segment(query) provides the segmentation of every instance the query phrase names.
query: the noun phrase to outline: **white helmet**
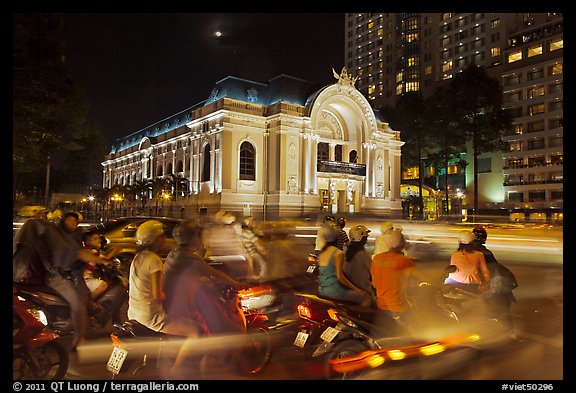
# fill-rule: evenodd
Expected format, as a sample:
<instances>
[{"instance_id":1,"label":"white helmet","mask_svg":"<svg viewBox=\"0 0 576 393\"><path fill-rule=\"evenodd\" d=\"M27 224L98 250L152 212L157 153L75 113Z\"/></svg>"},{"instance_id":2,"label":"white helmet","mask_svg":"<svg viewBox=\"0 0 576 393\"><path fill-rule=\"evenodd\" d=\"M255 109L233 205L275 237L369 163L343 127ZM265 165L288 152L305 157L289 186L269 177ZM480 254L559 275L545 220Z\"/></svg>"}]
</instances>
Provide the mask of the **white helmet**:
<instances>
[{"instance_id":1,"label":"white helmet","mask_svg":"<svg viewBox=\"0 0 576 393\"><path fill-rule=\"evenodd\" d=\"M351 241L357 242L361 241L363 237L367 236L371 232L366 226L362 225L356 225L349 230L349 237Z\"/></svg>"},{"instance_id":2,"label":"white helmet","mask_svg":"<svg viewBox=\"0 0 576 393\"><path fill-rule=\"evenodd\" d=\"M404 247L406 242L404 237L401 231L399 230L391 230L384 234L384 241L387 246L391 249L399 249Z\"/></svg>"},{"instance_id":3,"label":"white helmet","mask_svg":"<svg viewBox=\"0 0 576 393\"><path fill-rule=\"evenodd\" d=\"M160 236L165 234L164 227L160 221L156 220L148 220L141 224L138 228L136 234L136 240L139 245L146 245L151 243L155 240Z\"/></svg>"},{"instance_id":4,"label":"white helmet","mask_svg":"<svg viewBox=\"0 0 576 393\"><path fill-rule=\"evenodd\" d=\"M393 229L393 223L389 221L386 221L382 223L380 229L381 229L381 233L383 234Z\"/></svg>"},{"instance_id":5,"label":"white helmet","mask_svg":"<svg viewBox=\"0 0 576 393\"><path fill-rule=\"evenodd\" d=\"M460 244L471 244L475 239L475 235L472 231L468 231L464 230L462 231L460 231L458 240Z\"/></svg>"}]
</instances>

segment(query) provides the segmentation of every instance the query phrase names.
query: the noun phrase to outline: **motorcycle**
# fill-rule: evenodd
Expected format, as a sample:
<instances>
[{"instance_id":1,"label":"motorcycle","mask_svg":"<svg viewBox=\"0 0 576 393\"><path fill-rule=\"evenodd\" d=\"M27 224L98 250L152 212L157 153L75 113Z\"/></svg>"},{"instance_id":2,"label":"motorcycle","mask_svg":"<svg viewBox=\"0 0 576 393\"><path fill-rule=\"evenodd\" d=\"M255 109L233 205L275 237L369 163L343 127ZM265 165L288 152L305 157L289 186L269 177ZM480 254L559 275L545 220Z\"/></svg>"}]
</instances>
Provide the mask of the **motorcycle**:
<instances>
[{"instance_id":1,"label":"motorcycle","mask_svg":"<svg viewBox=\"0 0 576 393\"><path fill-rule=\"evenodd\" d=\"M41 309L36 307L25 299L17 295L13 289L13 380L60 380L66 375L69 362L68 352L58 341L59 335L47 328L46 316Z\"/></svg>"},{"instance_id":2,"label":"motorcycle","mask_svg":"<svg viewBox=\"0 0 576 393\"><path fill-rule=\"evenodd\" d=\"M113 378L126 378L130 379L139 378L148 379L152 376L156 377L164 371L170 368L169 366L175 359L185 338L154 331L134 320L130 320L122 324L115 324L111 338L113 349L106 366ZM246 332L238 353L231 349L232 356L228 356L228 360L233 362L233 369L243 375L252 376L261 373L269 363L273 352L270 334L271 329L268 317L263 312L262 302L257 299L270 288L266 286L256 286L243 290L236 290L231 287L227 287L221 291L222 295L219 300L228 307L231 302L236 302L236 307L241 313ZM228 354L218 354L224 356Z\"/></svg>"},{"instance_id":3,"label":"motorcycle","mask_svg":"<svg viewBox=\"0 0 576 393\"><path fill-rule=\"evenodd\" d=\"M119 282L124 279L119 266L120 261L114 258L112 267L101 263L96 267L95 271L99 278L107 280L111 287L95 301L99 309L88 308L88 333L93 334L107 327L108 323L121 323L127 320L128 294L127 288ZM68 302L55 290L42 284L35 283L13 282L19 296L26 299L44 312L46 316L49 329L62 336L73 335L73 327L69 316L70 312ZM104 315L100 314L100 310L104 310Z\"/></svg>"},{"instance_id":4,"label":"motorcycle","mask_svg":"<svg viewBox=\"0 0 576 393\"><path fill-rule=\"evenodd\" d=\"M320 297L314 294L307 294L301 293L297 295L303 300L296 306L301 323L297 327L298 331L293 344L301 350L306 358L319 360L323 365L323 377L327 379L339 378L343 379L350 376L343 374L337 374L330 368L330 360L359 353L368 350L381 348L381 340L386 340L403 335L402 325L391 316L378 310L339 300Z\"/></svg>"}]
</instances>

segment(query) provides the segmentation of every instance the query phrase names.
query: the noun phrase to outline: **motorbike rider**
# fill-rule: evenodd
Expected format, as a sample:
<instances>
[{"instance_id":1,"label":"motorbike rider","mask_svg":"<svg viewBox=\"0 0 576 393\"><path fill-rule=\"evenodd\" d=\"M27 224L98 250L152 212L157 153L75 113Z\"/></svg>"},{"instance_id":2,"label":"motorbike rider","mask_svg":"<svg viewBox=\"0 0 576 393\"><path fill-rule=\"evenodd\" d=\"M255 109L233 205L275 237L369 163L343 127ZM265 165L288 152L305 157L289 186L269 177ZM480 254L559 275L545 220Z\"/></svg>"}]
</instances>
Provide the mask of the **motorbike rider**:
<instances>
[{"instance_id":1,"label":"motorbike rider","mask_svg":"<svg viewBox=\"0 0 576 393\"><path fill-rule=\"evenodd\" d=\"M484 226L478 225L473 228L474 239L472 243L475 249L483 254L485 258L487 267L490 272L490 295L485 299L497 317L503 322L505 326L511 330L513 329L513 321L511 313L511 304L516 301L513 290L517 285L516 279L511 271L497 261L493 253L485 245L488 236L487 231ZM512 332L511 339L517 339L516 335Z\"/></svg>"},{"instance_id":2,"label":"motorbike rider","mask_svg":"<svg viewBox=\"0 0 576 393\"><path fill-rule=\"evenodd\" d=\"M319 283L318 293L320 296L347 301L367 306L370 304L370 294L353 284L346 276L344 272L344 252L336 246L340 229L333 223L327 223L320 228L319 235L322 239L324 244L318 255Z\"/></svg>"},{"instance_id":3,"label":"motorbike rider","mask_svg":"<svg viewBox=\"0 0 576 393\"><path fill-rule=\"evenodd\" d=\"M350 241L345 253L344 271L349 280L355 285L371 295L371 306L376 306L375 292L372 286L370 269L372 262L372 258L365 248L368 239L368 235L371 231L364 225L354 225L349 231L349 237Z\"/></svg>"},{"instance_id":4,"label":"motorbike rider","mask_svg":"<svg viewBox=\"0 0 576 393\"><path fill-rule=\"evenodd\" d=\"M473 242L475 238L474 233L469 230L464 230L459 233L458 241L459 245L457 250L452 253L450 257L450 265L455 265L457 270L449 274L444 283L450 285L464 289L471 292L485 291L490 281L490 273L487 267L485 258L483 253L475 250Z\"/></svg>"},{"instance_id":5,"label":"motorbike rider","mask_svg":"<svg viewBox=\"0 0 576 393\"><path fill-rule=\"evenodd\" d=\"M384 234L383 239L388 250L387 252L378 253L373 257L371 267L372 282L376 292L378 308L383 310L391 316L403 319L405 322L409 315L409 304L407 294L407 290L409 278L416 266L412 259L402 253L406 243L405 237L400 230L393 229Z\"/></svg>"},{"instance_id":6,"label":"motorbike rider","mask_svg":"<svg viewBox=\"0 0 576 393\"><path fill-rule=\"evenodd\" d=\"M336 221L337 225L340 229L338 238L337 242L337 246L339 249L344 251L345 247L349 245L350 240L348 236L348 235L344 229L346 225L347 221L345 217L341 216Z\"/></svg>"},{"instance_id":7,"label":"motorbike rider","mask_svg":"<svg viewBox=\"0 0 576 393\"><path fill-rule=\"evenodd\" d=\"M161 222L152 219L141 224L136 231L136 237L139 248L130 266L129 285L129 295L128 318L136 321L154 331L189 338L183 345L193 345L190 341L199 336L201 327L197 321L179 316L167 314L163 303L165 296L162 286L163 282L163 261L157 253L163 247L166 237L165 229ZM178 356L175 362L175 367L179 366L185 357Z\"/></svg>"},{"instance_id":8,"label":"motorbike rider","mask_svg":"<svg viewBox=\"0 0 576 393\"><path fill-rule=\"evenodd\" d=\"M384 235L390 231L394 229L394 227L393 223L389 221L386 221L381 224L380 231L381 229L381 233L380 235L376 237L375 242L373 256L383 252L387 252L389 250L384 240Z\"/></svg>"},{"instance_id":9,"label":"motorbike rider","mask_svg":"<svg viewBox=\"0 0 576 393\"><path fill-rule=\"evenodd\" d=\"M89 250L101 258L101 262L97 264L91 263L85 263L84 279L90 291L93 300L97 300L100 308L96 317L102 326L106 323L108 315L115 315L115 313L121 306L123 301L127 295L128 282L124 276L116 272L113 277L103 277L97 276L97 272L103 269L113 266L111 259L117 251L112 247L106 253L101 253L102 245L101 235L94 231L90 230L83 234L83 247Z\"/></svg>"},{"instance_id":10,"label":"motorbike rider","mask_svg":"<svg viewBox=\"0 0 576 393\"><path fill-rule=\"evenodd\" d=\"M330 215L326 215L323 219L322 223L320 227L317 232L316 236L314 252L315 255L318 255L322 249L324 245L324 241L322 237L320 234L323 226L329 223L335 224L335 220L334 216Z\"/></svg>"},{"instance_id":11,"label":"motorbike rider","mask_svg":"<svg viewBox=\"0 0 576 393\"><path fill-rule=\"evenodd\" d=\"M166 265L163 286L166 296L164 302L166 312L170 316L196 320L202 328L199 335L210 336L228 333L246 333L246 324L244 314L235 298L222 301L224 297L223 292L226 287L233 287L237 289L245 288L247 285L243 282L238 281L221 271L210 266L202 256L204 252L203 229L190 219L177 226L177 238L178 246L175 252L171 255L170 263ZM201 368L206 368L205 359L201 364Z\"/></svg>"},{"instance_id":12,"label":"motorbike rider","mask_svg":"<svg viewBox=\"0 0 576 393\"><path fill-rule=\"evenodd\" d=\"M26 222L14 237L14 253L22 245L26 244L36 250L42 261L44 267L43 278L45 285L55 290L70 304L70 318L73 326L74 334L71 347L73 351L84 341L87 331L87 323L89 291L85 284L81 273L77 275L72 273L79 261L89 263L97 263L100 259L90 251L83 249L78 239L73 236L75 222L77 227L78 219L74 212L66 215L68 224L62 223L57 224L43 219L31 219ZM72 231L65 229L66 224Z\"/></svg>"}]
</instances>

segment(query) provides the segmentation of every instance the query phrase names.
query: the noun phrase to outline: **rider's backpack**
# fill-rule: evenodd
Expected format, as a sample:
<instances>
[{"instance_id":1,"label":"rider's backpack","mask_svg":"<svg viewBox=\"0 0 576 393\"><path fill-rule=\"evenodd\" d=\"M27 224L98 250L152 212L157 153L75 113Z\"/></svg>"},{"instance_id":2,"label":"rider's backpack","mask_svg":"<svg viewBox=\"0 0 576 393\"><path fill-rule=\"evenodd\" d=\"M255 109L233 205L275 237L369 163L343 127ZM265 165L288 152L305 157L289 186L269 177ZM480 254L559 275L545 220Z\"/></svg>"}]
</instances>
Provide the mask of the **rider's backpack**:
<instances>
[{"instance_id":1,"label":"rider's backpack","mask_svg":"<svg viewBox=\"0 0 576 393\"><path fill-rule=\"evenodd\" d=\"M44 281L44 277L46 270L39 252L34 246L28 243L19 243L17 246L17 250L13 257L13 282L16 282L32 284L42 284Z\"/></svg>"},{"instance_id":2,"label":"rider's backpack","mask_svg":"<svg viewBox=\"0 0 576 393\"><path fill-rule=\"evenodd\" d=\"M492 263L487 265L490 269L491 277L490 288L493 293L508 293L515 289L519 285L515 276L510 270L500 263Z\"/></svg>"}]
</instances>

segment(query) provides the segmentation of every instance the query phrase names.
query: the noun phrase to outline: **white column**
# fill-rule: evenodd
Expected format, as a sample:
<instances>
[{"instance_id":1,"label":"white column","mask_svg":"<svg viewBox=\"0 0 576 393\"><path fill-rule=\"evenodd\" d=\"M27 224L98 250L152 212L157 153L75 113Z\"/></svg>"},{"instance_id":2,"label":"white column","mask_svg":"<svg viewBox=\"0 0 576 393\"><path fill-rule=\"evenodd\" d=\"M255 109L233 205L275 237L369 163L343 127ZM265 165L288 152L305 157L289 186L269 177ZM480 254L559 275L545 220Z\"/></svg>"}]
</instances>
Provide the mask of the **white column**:
<instances>
[{"instance_id":1,"label":"white column","mask_svg":"<svg viewBox=\"0 0 576 393\"><path fill-rule=\"evenodd\" d=\"M395 187L393 190L393 192L395 200L400 198L401 173L401 163L400 165L401 158L401 154L398 150L398 152L395 152L394 159L394 169Z\"/></svg>"},{"instance_id":2,"label":"white column","mask_svg":"<svg viewBox=\"0 0 576 393\"><path fill-rule=\"evenodd\" d=\"M363 154L366 167L365 184L365 197L372 197L372 179L371 174L372 170L370 148L370 143L363 143L364 154Z\"/></svg>"},{"instance_id":3,"label":"white column","mask_svg":"<svg viewBox=\"0 0 576 393\"><path fill-rule=\"evenodd\" d=\"M318 136L313 135L310 142L311 142L311 189L310 194L318 194L317 183L317 160Z\"/></svg>"},{"instance_id":4,"label":"white column","mask_svg":"<svg viewBox=\"0 0 576 393\"><path fill-rule=\"evenodd\" d=\"M300 145L301 161L300 159L301 164L300 171L301 184L300 188L303 193L308 193L309 175L308 169L309 161L309 154L308 139L306 134L301 134Z\"/></svg>"},{"instance_id":5,"label":"white column","mask_svg":"<svg viewBox=\"0 0 576 393\"><path fill-rule=\"evenodd\" d=\"M383 169L384 175L383 183L384 193L384 199L385 199L389 198L390 194L390 153L388 149L384 149L384 165Z\"/></svg>"},{"instance_id":6,"label":"white column","mask_svg":"<svg viewBox=\"0 0 576 393\"><path fill-rule=\"evenodd\" d=\"M329 161L335 161L335 148L336 144L335 142L331 142L330 144L329 142Z\"/></svg>"}]
</instances>

